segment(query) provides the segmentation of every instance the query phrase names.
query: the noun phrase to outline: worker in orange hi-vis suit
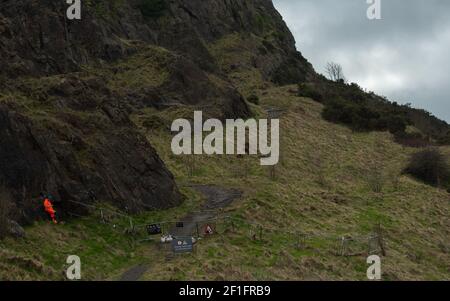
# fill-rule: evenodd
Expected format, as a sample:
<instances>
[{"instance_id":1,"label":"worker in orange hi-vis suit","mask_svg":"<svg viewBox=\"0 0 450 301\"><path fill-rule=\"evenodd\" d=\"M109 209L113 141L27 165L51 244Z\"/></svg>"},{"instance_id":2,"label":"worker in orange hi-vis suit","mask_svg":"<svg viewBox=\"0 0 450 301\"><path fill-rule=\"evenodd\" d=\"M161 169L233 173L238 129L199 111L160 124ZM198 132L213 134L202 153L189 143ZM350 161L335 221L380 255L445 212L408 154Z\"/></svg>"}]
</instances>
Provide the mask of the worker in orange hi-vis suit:
<instances>
[{"instance_id":1,"label":"worker in orange hi-vis suit","mask_svg":"<svg viewBox=\"0 0 450 301\"><path fill-rule=\"evenodd\" d=\"M47 196L46 198L45 196L44 203L44 207L45 211L49 214L54 224L57 224L56 215L55 217L56 212L53 207L53 205Z\"/></svg>"}]
</instances>

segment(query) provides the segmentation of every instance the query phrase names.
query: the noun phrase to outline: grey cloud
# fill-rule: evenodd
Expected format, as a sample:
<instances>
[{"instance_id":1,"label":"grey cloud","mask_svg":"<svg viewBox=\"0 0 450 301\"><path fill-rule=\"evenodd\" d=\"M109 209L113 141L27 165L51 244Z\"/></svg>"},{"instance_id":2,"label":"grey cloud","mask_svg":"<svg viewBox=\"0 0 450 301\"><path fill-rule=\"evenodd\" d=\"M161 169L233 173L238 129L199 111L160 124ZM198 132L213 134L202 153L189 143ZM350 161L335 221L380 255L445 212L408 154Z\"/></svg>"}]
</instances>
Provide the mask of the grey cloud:
<instances>
[{"instance_id":1,"label":"grey cloud","mask_svg":"<svg viewBox=\"0 0 450 301\"><path fill-rule=\"evenodd\" d=\"M327 62L334 61L341 64L349 81L356 82L363 87L401 103L411 102L415 107L423 108L450 122L450 58L449 54L450 44L450 0L382 0L382 20L369 21L366 16L368 5L365 0L274 0L275 5L292 31L297 41L297 47L321 74Z\"/></svg>"}]
</instances>

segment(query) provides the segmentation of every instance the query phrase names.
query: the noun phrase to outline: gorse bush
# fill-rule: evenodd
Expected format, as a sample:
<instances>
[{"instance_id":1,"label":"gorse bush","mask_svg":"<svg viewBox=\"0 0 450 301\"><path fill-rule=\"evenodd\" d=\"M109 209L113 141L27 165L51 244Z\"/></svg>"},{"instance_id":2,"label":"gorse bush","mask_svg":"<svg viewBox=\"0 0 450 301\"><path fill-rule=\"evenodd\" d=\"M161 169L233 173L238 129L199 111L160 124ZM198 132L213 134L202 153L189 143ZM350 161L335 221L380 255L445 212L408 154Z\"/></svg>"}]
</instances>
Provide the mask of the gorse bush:
<instances>
[{"instance_id":1,"label":"gorse bush","mask_svg":"<svg viewBox=\"0 0 450 301\"><path fill-rule=\"evenodd\" d=\"M411 175L416 178L426 183L431 185L444 187L449 188L450 186L450 166L448 162L446 157L436 148L428 148L428 149L418 152L412 155L409 163L404 172Z\"/></svg>"},{"instance_id":2,"label":"gorse bush","mask_svg":"<svg viewBox=\"0 0 450 301\"><path fill-rule=\"evenodd\" d=\"M298 84L298 96L303 97L307 97L324 104L323 117L329 121L346 125L354 130L361 131L383 131L388 130L395 135L396 142L406 146L419 147L427 146L431 144L450 145L450 126L444 121L438 119L427 111L413 108L409 104L401 105L396 102L390 102L384 97L378 96L371 92L364 91L360 86L355 83L348 84L342 81L332 82L323 77L314 82L302 83ZM421 136L417 135L410 135L405 132L408 125L414 125L422 134Z\"/></svg>"},{"instance_id":3,"label":"gorse bush","mask_svg":"<svg viewBox=\"0 0 450 301\"><path fill-rule=\"evenodd\" d=\"M166 1L167 0L141 0L139 7L142 13L145 17L151 17L153 18L161 16L168 7Z\"/></svg>"},{"instance_id":4,"label":"gorse bush","mask_svg":"<svg viewBox=\"0 0 450 301\"><path fill-rule=\"evenodd\" d=\"M419 109L408 107L408 115L415 127L419 129L422 133L428 137L432 138L437 144L442 145L450 145L450 127L448 123L444 121L439 119L430 113L422 109Z\"/></svg>"},{"instance_id":5,"label":"gorse bush","mask_svg":"<svg viewBox=\"0 0 450 301\"><path fill-rule=\"evenodd\" d=\"M298 85L298 96L303 97L307 97L312 99L318 102L322 102L324 99L324 98L323 94L319 92L317 88L316 88L310 84L307 84L303 83Z\"/></svg>"},{"instance_id":6,"label":"gorse bush","mask_svg":"<svg viewBox=\"0 0 450 301\"><path fill-rule=\"evenodd\" d=\"M387 130L396 135L400 135L404 134L407 127L411 123L407 113L407 106L400 106L395 103L391 103L381 97L375 97L373 94L364 92L356 83L347 84L341 81L334 82L326 81L311 83L302 83L298 85L298 95L302 97L307 97L324 104L324 109L322 113L324 119L336 123L343 124L356 131L385 131Z\"/></svg>"},{"instance_id":7,"label":"gorse bush","mask_svg":"<svg viewBox=\"0 0 450 301\"><path fill-rule=\"evenodd\" d=\"M393 111L383 111L367 104L363 102L351 102L339 97L331 101L327 101L322 114L325 119L332 122L344 124L357 131L371 131L376 130L380 131L389 130L392 134L404 133L409 122L406 116L400 113Z\"/></svg>"}]
</instances>

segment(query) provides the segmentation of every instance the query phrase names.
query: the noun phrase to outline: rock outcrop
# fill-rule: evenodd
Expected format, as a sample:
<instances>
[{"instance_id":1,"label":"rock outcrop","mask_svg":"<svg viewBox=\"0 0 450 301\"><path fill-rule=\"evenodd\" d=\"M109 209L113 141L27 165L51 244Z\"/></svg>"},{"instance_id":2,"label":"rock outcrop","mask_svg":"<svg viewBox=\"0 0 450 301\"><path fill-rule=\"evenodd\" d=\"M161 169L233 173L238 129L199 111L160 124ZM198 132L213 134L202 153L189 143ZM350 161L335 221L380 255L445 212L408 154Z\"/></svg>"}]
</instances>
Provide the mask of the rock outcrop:
<instances>
[{"instance_id":1,"label":"rock outcrop","mask_svg":"<svg viewBox=\"0 0 450 301\"><path fill-rule=\"evenodd\" d=\"M83 1L81 20L66 20L66 1L36 0L2 1L0 15L0 54L3 59L0 63L2 72L14 77L22 75L45 75L78 71L81 64L115 60L130 54L135 50L127 44L125 40L138 40L165 47L183 54L208 71L217 70L217 65L207 48L207 44L233 33L242 33L260 38L264 49L270 54L261 54L265 62L259 66L267 77L279 82L295 83L315 75L311 65L296 51L294 38L273 5L271 0L255 0L251 1L233 0L173 0ZM142 8L144 3L161 11L147 11ZM290 73L290 78L282 75L279 73Z\"/></svg>"},{"instance_id":2,"label":"rock outcrop","mask_svg":"<svg viewBox=\"0 0 450 301\"><path fill-rule=\"evenodd\" d=\"M98 200L109 201L132 212L152 208L165 208L180 204L182 199L172 176L149 143L130 120L131 113L149 106L161 109L174 104L201 107L220 118L249 116L251 112L244 98L234 84L229 74L233 69L256 70L264 80L281 84L301 82L315 76L313 68L295 49L294 39L270 0L178 0L82 1L82 20L66 20L66 1L46 0L4 0L0 5L0 182L10 190L19 211L21 221L32 221L41 208L36 198L40 191L48 191L55 195L63 211L82 211L68 200L87 202ZM245 41L228 45L227 41Z\"/></svg>"}]
</instances>

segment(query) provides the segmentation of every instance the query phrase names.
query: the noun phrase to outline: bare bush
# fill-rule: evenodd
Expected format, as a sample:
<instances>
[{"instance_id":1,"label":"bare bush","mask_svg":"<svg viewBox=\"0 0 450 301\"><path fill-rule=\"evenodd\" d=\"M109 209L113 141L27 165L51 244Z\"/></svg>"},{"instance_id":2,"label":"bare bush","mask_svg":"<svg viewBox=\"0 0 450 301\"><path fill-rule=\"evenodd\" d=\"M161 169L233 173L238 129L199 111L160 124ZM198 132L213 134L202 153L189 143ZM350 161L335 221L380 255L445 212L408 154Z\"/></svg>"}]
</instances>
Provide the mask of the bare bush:
<instances>
[{"instance_id":1,"label":"bare bush","mask_svg":"<svg viewBox=\"0 0 450 301\"><path fill-rule=\"evenodd\" d=\"M450 166L448 162L446 157L441 153L439 149L435 148L429 148L422 151L413 154L407 167L405 170L405 172L422 181L428 184L439 186L444 186L447 188L449 187L450 179Z\"/></svg>"}]
</instances>

